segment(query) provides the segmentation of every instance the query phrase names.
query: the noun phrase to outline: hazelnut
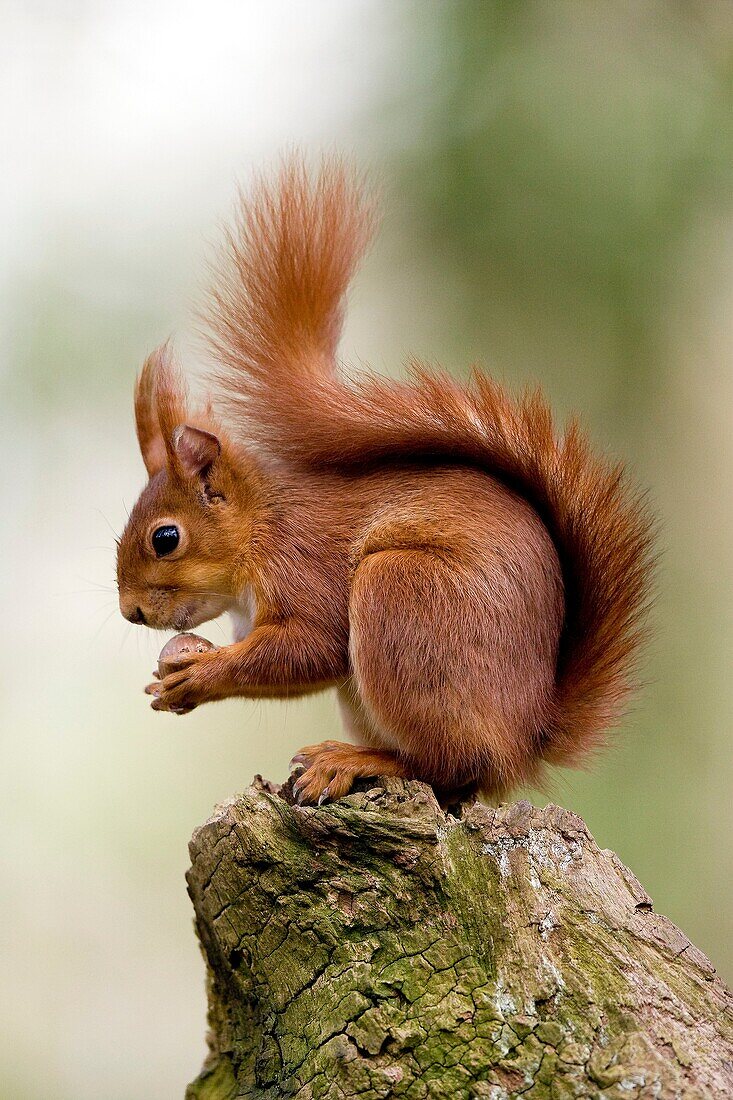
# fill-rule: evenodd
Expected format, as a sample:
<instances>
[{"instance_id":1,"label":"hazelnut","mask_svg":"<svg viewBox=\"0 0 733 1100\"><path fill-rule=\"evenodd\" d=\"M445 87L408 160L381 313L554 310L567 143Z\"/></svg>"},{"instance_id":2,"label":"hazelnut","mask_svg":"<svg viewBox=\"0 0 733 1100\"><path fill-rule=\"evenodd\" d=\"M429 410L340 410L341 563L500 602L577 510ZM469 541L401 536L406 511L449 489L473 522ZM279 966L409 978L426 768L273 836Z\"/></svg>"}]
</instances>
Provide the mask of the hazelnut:
<instances>
[{"instance_id":1,"label":"hazelnut","mask_svg":"<svg viewBox=\"0 0 733 1100\"><path fill-rule=\"evenodd\" d=\"M165 659L191 653L202 653L217 650L219 647L202 637L192 633L180 633L169 640L160 652L158 662L158 669L160 677L164 676L163 665Z\"/></svg>"}]
</instances>

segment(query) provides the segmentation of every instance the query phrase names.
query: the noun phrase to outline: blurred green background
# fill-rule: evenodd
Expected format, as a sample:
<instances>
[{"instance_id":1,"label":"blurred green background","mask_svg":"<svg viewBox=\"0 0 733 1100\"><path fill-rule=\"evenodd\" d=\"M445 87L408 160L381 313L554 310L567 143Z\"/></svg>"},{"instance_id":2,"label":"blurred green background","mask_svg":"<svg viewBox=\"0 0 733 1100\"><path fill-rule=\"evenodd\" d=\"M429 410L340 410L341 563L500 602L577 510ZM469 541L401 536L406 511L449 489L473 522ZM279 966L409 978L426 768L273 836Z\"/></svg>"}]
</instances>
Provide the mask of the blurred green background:
<instances>
[{"instance_id":1,"label":"blurred green background","mask_svg":"<svg viewBox=\"0 0 733 1100\"><path fill-rule=\"evenodd\" d=\"M205 1027L203 976L183 880L188 836L218 802L244 786L256 770L278 780L299 744L339 734L335 706L327 696L295 704L227 702L180 719L150 712L141 691L164 638L125 624L115 609L113 538L144 481L131 419L132 381L144 354L172 332L192 367L200 356L190 319L211 241L229 211L235 185L291 144L350 152L381 181L387 206L383 232L353 292L342 355L392 372L410 351L462 373L475 360L511 383L541 382L561 414L577 409L600 446L625 457L660 518L662 556L646 687L610 752L587 774L557 774L551 797L583 815L601 845L616 849L665 912L733 979L731 677L732 620L730 479L733 466L733 7L719 0L582 2L555 0L183 2L6 2L1 5L0 78L3 151L0 275L3 602L9 633L0 667L2 823L0 1073L3 1095L20 1100L159 1100L180 1095L200 1065ZM227 637L225 623L203 629L217 642Z\"/></svg>"}]
</instances>

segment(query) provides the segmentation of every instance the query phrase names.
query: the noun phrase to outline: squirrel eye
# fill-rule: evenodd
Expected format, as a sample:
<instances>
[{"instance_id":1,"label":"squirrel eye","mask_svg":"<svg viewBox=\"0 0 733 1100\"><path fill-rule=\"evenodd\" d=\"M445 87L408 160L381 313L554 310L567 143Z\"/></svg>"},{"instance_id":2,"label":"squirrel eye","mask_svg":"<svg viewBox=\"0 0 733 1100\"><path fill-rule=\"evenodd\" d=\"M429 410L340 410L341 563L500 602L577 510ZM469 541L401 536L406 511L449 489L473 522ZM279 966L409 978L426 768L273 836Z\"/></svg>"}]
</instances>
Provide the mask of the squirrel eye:
<instances>
[{"instance_id":1,"label":"squirrel eye","mask_svg":"<svg viewBox=\"0 0 733 1100\"><path fill-rule=\"evenodd\" d=\"M152 545L157 557L163 557L173 552L178 546L180 539L179 529L173 525L164 525L156 529L152 535Z\"/></svg>"}]
</instances>

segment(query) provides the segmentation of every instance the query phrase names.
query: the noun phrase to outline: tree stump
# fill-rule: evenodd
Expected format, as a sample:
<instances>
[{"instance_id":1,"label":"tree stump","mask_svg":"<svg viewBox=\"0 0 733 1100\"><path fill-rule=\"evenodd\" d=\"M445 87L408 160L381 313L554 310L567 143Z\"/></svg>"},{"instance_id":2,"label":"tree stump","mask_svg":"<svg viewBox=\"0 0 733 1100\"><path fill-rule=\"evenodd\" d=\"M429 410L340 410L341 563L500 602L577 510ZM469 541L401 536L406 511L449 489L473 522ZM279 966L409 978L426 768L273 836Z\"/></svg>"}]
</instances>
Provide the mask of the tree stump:
<instances>
[{"instance_id":1,"label":"tree stump","mask_svg":"<svg viewBox=\"0 0 733 1100\"><path fill-rule=\"evenodd\" d=\"M613 852L599 850L580 817L555 806L537 809L525 801L492 809L473 802L442 812L429 786L389 779L366 783L337 803L308 809L292 804L289 783L280 789L259 779L246 792L223 806L193 835L188 883L208 973L210 1054L200 1075L187 1089L187 1100L384 1098L553 1098L729 1098L733 1096L733 1000L706 957L666 918L655 913L644 889Z\"/></svg>"}]
</instances>

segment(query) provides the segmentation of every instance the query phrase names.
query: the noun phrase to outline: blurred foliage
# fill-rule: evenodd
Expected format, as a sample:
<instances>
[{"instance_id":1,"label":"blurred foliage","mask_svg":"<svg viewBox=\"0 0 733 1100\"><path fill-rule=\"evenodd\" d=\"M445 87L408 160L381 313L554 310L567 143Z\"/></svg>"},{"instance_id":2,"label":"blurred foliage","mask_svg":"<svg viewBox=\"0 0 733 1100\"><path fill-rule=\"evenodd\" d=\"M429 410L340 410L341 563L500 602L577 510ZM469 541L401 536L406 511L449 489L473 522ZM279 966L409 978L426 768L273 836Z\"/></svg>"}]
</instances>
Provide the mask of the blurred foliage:
<instances>
[{"instance_id":1,"label":"blurred foliage","mask_svg":"<svg viewBox=\"0 0 733 1100\"><path fill-rule=\"evenodd\" d=\"M534 0L431 0L412 7L404 46L417 58L404 107L406 150L400 162L402 182L412 208L411 233L421 236L427 251L454 270L461 287L452 304L457 351L487 349L515 374L518 358L536 355L551 369L552 352L571 357L569 374L558 364L553 372L570 402L578 387L576 361L583 357L589 399L596 388L612 397L604 412L642 412L653 398L661 363L659 312L669 288L670 257L706 209L729 205L733 192L733 10L714 4L538 2Z\"/></svg>"}]
</instances>

